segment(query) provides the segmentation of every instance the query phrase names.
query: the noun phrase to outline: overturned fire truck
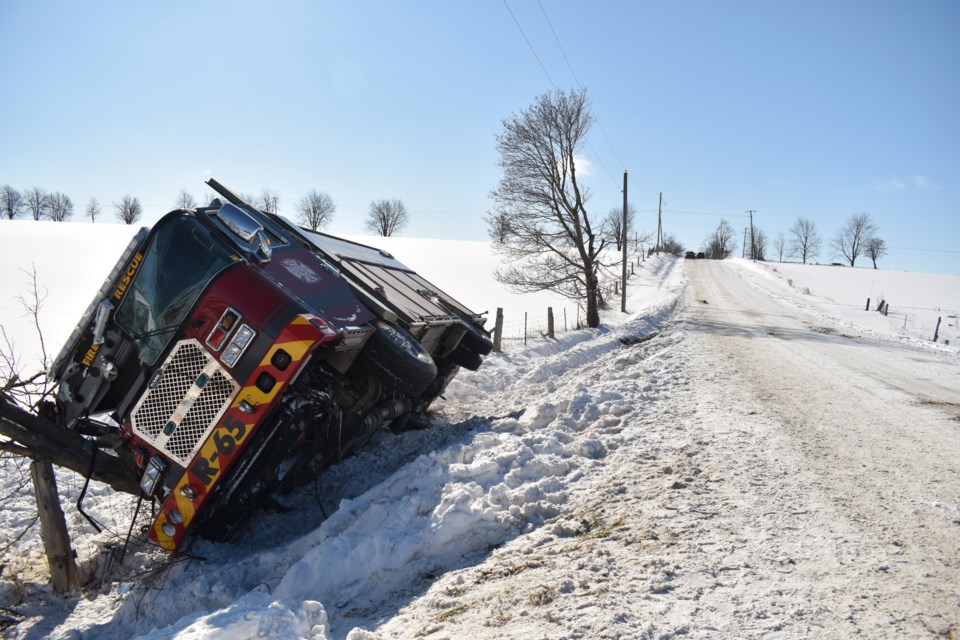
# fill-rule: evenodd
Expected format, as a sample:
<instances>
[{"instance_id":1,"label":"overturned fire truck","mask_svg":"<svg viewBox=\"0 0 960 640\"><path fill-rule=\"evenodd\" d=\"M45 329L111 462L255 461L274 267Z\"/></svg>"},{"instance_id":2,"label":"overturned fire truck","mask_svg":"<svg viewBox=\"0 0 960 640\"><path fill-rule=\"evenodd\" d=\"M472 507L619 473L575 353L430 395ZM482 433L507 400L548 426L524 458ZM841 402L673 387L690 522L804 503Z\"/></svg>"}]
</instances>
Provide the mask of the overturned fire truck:
<instances>
[{"instance_id":1,"label":"overturned fire truck","mask_svg":"<svg viewBox=\"0 0 960 640\"><path fill-rule=\"evenodd\" d=\"M51 373L58 385L55 417L66 427L130 449L143 495L160 505L148 539L173 553L195 532L212 539L224 539L247 519L254 506L357 450L384 424L396 430L425 423L426 411L462 367L475 371L493 346L479 316L382 250L299 228L282 217L259 210L214 180L207 182L219 195L208 207L173 211L134 237L52 365Z\"/></svg>"}]
</instances>

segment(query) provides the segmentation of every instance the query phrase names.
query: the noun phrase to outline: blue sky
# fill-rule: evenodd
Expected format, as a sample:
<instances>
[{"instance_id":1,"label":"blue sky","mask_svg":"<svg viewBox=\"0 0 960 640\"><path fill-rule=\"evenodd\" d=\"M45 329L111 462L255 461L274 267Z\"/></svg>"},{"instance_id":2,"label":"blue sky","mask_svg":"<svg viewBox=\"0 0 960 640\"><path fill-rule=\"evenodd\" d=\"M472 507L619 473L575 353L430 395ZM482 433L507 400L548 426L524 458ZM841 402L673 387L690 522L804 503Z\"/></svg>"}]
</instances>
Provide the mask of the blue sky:
<instances>
[{"instance_id":1,"label":"blue sky","mask_svg":"<svg viewBox=\"0 0 960 640\"><path fill-rule=\"evenodd\" d=\"M960 3L950 0L842 2L578 2L563 0L406 1L58 2L3 0L0 4L0 66L2 70L0 184L65 192L75 201L77 220L91 196L102 202L105 222L113 222L112 203L128 193L142 200L148 224L170 209L182 188L206 200L210 175L236 190L256 194L266 187L279 193L286 214L312 188L330 193L338 207L330 232L359 233L371 200L400 197L412 215L405 236L485 240L489 193L499 178L495 140L503 120L554 88L586 87L597 121L584 148L593 215L601 216L620 204L623 170L629 171L629 195L643 231L655 230L658 194L664 192L664 230L695 249L723 217L741 232L752 208L756 225L774 237L802 216L815 221L825 241L819 261L832 262L829 239L852 213L869 211L891 250L881 267L960 274Z\"/></svg>"}]
</instances>

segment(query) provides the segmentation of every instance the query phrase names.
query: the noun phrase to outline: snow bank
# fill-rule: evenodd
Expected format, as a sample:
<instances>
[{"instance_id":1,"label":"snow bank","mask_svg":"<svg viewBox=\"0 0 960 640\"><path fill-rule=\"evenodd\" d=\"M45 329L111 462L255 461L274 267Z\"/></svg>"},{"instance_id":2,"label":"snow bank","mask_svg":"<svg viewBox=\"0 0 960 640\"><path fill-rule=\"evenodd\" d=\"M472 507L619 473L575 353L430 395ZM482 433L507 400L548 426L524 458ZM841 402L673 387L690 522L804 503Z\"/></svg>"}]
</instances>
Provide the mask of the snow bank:
<instances>
[{"instance_id":1,"label":"snow bank","mask_svg":"<svg viewBox=\"0 0 960 640\"><path fill-rule=\"evenodd\" d=\"M923 274L863 268L785 263L756 262L740 259L730 260L752 284L763 288L769 295L822 321L878 337L883 336L932 349L960 345L960 276L937 274ZM881 300L890 305L887 314L878 313L877 308ZM938 346L933 346L932 339L940 319ZM954 349L948 347L947 352L954 353ZM868 298L871 306L867 311Z\"/></svg>"}]
</instances>

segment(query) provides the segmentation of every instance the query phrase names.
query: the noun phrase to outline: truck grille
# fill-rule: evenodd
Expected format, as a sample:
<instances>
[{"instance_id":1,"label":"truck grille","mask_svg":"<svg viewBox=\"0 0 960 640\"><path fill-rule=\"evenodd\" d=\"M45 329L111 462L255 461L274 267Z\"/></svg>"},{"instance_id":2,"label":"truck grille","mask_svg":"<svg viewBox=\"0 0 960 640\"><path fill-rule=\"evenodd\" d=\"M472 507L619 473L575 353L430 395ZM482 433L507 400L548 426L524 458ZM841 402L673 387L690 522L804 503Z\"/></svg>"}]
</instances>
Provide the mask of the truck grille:
<instances>
[{"instance_id":1,"label":"truck grille","mask_svg":"<svg viewBox=\"0 0 960 640\"><path fill-rule=\"evenodd\" d=\"M131 416L133 432L183 466L187 464L228 406L239 386L202 347L198 341L192 339L179 342L149 384L147 392L136 405Z\"/></svg>"}]
</instances>

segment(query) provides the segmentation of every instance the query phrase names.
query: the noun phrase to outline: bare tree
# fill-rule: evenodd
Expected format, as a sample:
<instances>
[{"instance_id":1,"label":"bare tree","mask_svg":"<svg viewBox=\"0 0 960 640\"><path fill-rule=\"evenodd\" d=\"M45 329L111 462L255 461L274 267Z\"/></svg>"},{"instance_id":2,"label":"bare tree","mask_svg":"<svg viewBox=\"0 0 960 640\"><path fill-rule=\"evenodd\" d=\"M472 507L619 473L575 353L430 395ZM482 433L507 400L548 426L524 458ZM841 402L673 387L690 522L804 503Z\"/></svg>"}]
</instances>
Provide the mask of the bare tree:
<instances>
[{"instance_id":1,"label":"bare tree","mask_svg":"<svg viewBox=\"0 0 960 640\"><path fill-rule=\"evenodd\" d=\"M388 237L398 234L408 223L409 217L406 207L400 199L382 199L371 202L367 220L364 227L373 233L384 237Z\"/></svg>"},{"instance_id":2,"label":"bare tree","mask_svg":"<svg viewBox=\"0 0 960 640\"><path fill-rule=\"evenodd\" d=\"M874 269L877 269L877 260L887 254L886 246L884 240L874 235L873 237L869 238L865 244L865 253L872 261Z\"/></svg>"},{"instance_id":3,"label":"bare tree","mask_svg":"<svg viewBox=\"0 0 960 640\"><path fill-rule=\"evenodd\" d=\"M660 249L665 253L679 257L684 254L684 246L671 234L669 234L664 237Z\"/></svg>"},{"instance_id":4,"label":"bare tree","mask_svg":"<svg viewBox=\"0 0 960 640\"><path fill-rule=\"evenodd\" d=\"M766 234L762 229L756 228L754 232L753 243L753 260L765 261L769 241Z\"/></svg>"},{"instance_id":5,"label":"bare tree","mask_svg":"<svg viewBox=\"0 0 960 640\"><path fill-rule=\"evenodd\" d=\"M488 213L485 217L488 227L488 233L492 241L499 244L503 244L509 236L510 232L510 221L508 215L502 213Z\"/></svg>"},{"instance_id":6,"label":"bare tree","mask_svg":"<svg viewBox=\"0 0 960 640\"><path fill-rule=\"evenodd\" d=\"M600 224L595 230L585 207L590 192L581 184L577 171L577 155L594 120L585 92L582 88L568 93L560 90L537 97L531 106L503 121L503 132L496 137L502 175L491 196L496 204L494 215L503 215L511 222L504 242L494 248L516 264L496 271L496 277L515 291L526 292L549 290L584 304L588 327L599 326L599 299L598 274L601 253L607 242L602 236Z\"/></svg>"},{"instance_id":7,"label":"bare tree","mask_svg":"<svg viewBox=\"0 0 960 640\"><path fill-rule=\"evenodd\" d=\"M622 243L624 239L624 234L633 226L636 215L636 209L632 204L628 204L627 211L627 222L626 229L624 229L623 218L623 211L622 207L616 207L610 210L603 222L603 231L606 237L614 240L618 251L622 251Z\"/></svg>"},{"instance_id":8,"label":"bare tree","mask_svg":"<svg viewBox=\"0 0 960 640\"><path fill-rule=\"evenodd\" d=\"M34 220L41 220L44 216L46 212L48 204L47 194L44 189L38 187L34 187L24 191L24 196L26 204L33 217Z\"/></svg>"},{"instance_id":9,"label":"bare tree","mask_svg":"<svg viewBox=\"0 0 960 640\"><path fill-rule=\"evenodd\" d=\"M11 220L17 218L23 211L26 205L23 194L9 185L3 185L0 189L0 207L2 211L1 215Z\"/></svg>"},{"instance_id":10,"label":"bare tree","mask_svg":"<svg viewBox=\"0 0 960 640\"><path fill-rule=\"evenodd\" d=\"M704 246L707 257L714 259L724 259L730 256L736 247L735 235L733 229L725 219L722 218L718 226L705 241Z\"/></svg>"},{"instance_id":11,"label":"bare tree","mask_svg":"<svg viewBox=\"0 0 960 640\"><path fill-rule=\"evenodd\" d=\"M863 254L866 242L873 236L877 229L868 212L862 212L851 215L847 222L837 233L832 243L833 248L838 256L842 256L853 268L857 257Z\"/></svg>"},{"instance_id":12,"label":"bare tree","mask_svg":"<svg viewBox=\"0 0 960 640\"><path fill-rule=\"evenodd\" d=\"M86 474L90 466L89 440L79 433L47 419L43 406L52 398L55 388L48 374L51 362L47 353L45 338L40 326L41 308L48 292L39 285L35 268L30 271L22 270L30 279L31 290L17 299L31 320L39 339L39 358L38 371L25 374L23 364L15 350L15 345L0 324L0 451L28 458L52 460L54 464L68 468L80 474ZM139 491L138 480L129 473L132 454L127 447L117 443L112 455L97 456L94 473L90 477L104 482L117 490L136 495Z\"/></svg>"},{"instance_id":13,"label":"bare tree","mask_svg":"<svg viewBox=\"0 0 960 640\"><path fill-rule=\"evenodd\" d=\"M66 195L60 192L53 192L47 195L47 208L44 215L50 220L62 222L72 217L74 206L72 200Z\"/></svg>"},{"instance_id":14,"label":"bare tree","mask_svg":"<svg viewBox=\"0 0 960 640\"><path fill-rule=\"evenodd\" d=\"M256 206L267 213L279 214L279 202L280 196L276 191L269 189L263 189L260 196L256 202Z\"/></svg>"},{"instance_id":15,"label":"bare tree","mask_svg":"<svg viewBox=\"0 0 960 640\"><path fill-rule=\"evenodd\" d=\"M196 208L196 201L193 195L185 189L181 189L173 206L177 209L183 209L190 210Z\"/></svg>"},{"instance_id":16,"label":"bare tree","mask_svg":"<svg viewBox=\"0 0 960 640\"><path fill-rule=\"evenodd\" d=\"M791 250L792 254L801 258L804 265L809 260L817 256L821 246L821 240L816 228L815 223L808 219L804 218L799 218L789 230L791 236Z\"/></svg>"},{"instance_id":17,"label":"bare tree","mask_svg":"<svg viewBox=\"0 0 960 640\"><path fill-rule=\"evenodd\" d=\"M142 215L142 207L138 198L128 195L124 195L120 202L113 202L116 213L118 219L126 224L130 225L139 220Z\"/></svg>"},{"instance_id":18,"label":"bare tree","mask_svg":"<svg viewBox=\"0 0 960 640\"><path fill-rule=\"evenodd\" d=\"M92 223L95 222L96 217L101 213L101 207L98 201L95 197L91 197L91 198L87 205L85 210L85 214L89 217Z\"/></svg>"},{"instance_id":19,"label":"bare tree","mask_svg":"<svg viewBox=\"0 0 960 640\"><path fill-rule=\"evenodd\" d=\"M785 235L781 232L775 237L773 244L774 249L777 253L779 262L783 262L784 255L787 249L787 244Z\"/></svg>"},{"instance_id":20,"label":"bare tree","mask_svg":"<svg viewBox=\"0 0 960 640\"><path fill-rule=\"evenodd\" d=\"M325 228L329 225L333 218L336 208L334 201L327 193L312 190L300 200L297 206L298 220L303 226L315 231Z\"/></svg>"}]
</instances>

